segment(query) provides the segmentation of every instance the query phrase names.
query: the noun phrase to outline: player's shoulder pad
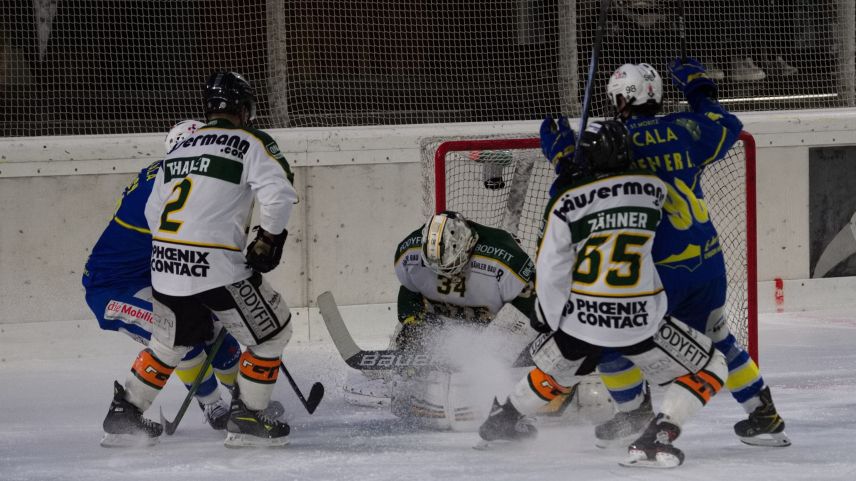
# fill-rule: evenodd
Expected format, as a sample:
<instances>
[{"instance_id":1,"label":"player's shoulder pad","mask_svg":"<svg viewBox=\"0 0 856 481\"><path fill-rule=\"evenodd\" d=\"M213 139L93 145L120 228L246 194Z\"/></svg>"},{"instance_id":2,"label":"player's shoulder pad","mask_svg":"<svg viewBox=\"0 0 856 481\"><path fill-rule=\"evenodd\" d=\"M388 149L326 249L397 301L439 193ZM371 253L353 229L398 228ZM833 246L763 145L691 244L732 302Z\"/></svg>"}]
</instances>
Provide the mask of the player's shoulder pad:
<instances>
[{"instance_id":1,"label":"player's shoulder pad","mask_svg":"<svg viewBox=\"0 0 856 481\"><path fill-rule=\"evenodd\" d=\"M507 266L526 282L531 281L534 275L534 264L531 259L511 233L504 230L471 222L472 227L480 237L473 250L473 255L486 257L497 261Z\"/></svg>"},{"instance_id":2,"label":"player's shoulder pad","mask_svg":"<svg viewBox=\"0 0 856 481\"><path fill-rule=\"evenodd\" d=\"M397 264L402 256L411 249L421 249L422 243L422 226L406 236L402 242L401 241L396 249L394 259L394 263Z\"/></svg>"},{"instance_id":3,"label":"player's shoulder pad","mask_svg":"<svg viewBox=\"0 0 856 481\"><path fill-rule=\"evenodd\" d=\"M294 183L294 175L283 153L274 139L267 133L258 129L247 127L243 129L258 139L263 146L266 154L278 162L284 169L289 182Z\"/></svg>"}]
</instances>

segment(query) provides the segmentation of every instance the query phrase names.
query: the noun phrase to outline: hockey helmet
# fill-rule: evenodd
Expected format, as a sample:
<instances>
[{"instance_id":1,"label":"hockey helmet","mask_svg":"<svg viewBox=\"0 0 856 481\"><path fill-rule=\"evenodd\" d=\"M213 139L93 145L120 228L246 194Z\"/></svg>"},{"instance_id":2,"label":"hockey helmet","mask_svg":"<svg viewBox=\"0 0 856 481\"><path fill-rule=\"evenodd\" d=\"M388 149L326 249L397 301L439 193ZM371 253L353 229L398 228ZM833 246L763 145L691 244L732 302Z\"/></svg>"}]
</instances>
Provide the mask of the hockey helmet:
<instances>
[{"instance_id":1,"label":"hockey helmet","mask_svg":"<svg viewBox=\"0 0 856 481\"><path fill-rule=\"evenodd\" d=\"M185 120L177 123L172 127L165 139L165 144L166 152L169 153L173 148L176 145L192 134L204 124L195 120Z\"/></svg>"},{"instance_id":2,"label":"hockey helmet","mask_svg":"<svg viewBox=\"0 0 856 481\"><path fill-rule=\"evenodd\" d=\"M210 114L223 113L241 116L244 109L247 114L246 121L253 121L256 116L256 100L253 88L246 79L238 73L229 71L218 71L211 74L206 84L204 95L204 111L207 119Z\"/></svg>"},{"instance_id":3,"label":"hockey helmet","mask_svg":"<svg viewBox=\"0 0 856 481\"><path fill-rule=\"evenodd\" d=\"M632 160L632 149L629 132L623 123L617 120L605 120L590 123L580 138L580 152L583 162L593 174L608 173L625 170L629 167Z\"/></svg>"},{"instance_id":4,"label":"hockey helmet","mask_svg":"<svg viewBox=\"0 0 856 481\"><path fill-rule=\"evenodd\" d=\"M622 96L627 104L631 106L640 106L652 103L661 104L663 94L662 79L658 72L648 64L625 64L618 68L610 78L607 87L607 94L614 107L619 108L618 96Z\"/></svg>"},{"instance_id":5,"label":"hockey helmet","mask_svg":"<svg viewBox=\"0 0 856 481\"><path fill-rule=\"evenodd\" d=\"M422 232L422 256L424 264L434 272L441 275L450 276L460 273L469 261L470 255L478 240L478 235L468 222L461 214L449 210L432 216L424 226Z\"/></svg>"}]
</instances>

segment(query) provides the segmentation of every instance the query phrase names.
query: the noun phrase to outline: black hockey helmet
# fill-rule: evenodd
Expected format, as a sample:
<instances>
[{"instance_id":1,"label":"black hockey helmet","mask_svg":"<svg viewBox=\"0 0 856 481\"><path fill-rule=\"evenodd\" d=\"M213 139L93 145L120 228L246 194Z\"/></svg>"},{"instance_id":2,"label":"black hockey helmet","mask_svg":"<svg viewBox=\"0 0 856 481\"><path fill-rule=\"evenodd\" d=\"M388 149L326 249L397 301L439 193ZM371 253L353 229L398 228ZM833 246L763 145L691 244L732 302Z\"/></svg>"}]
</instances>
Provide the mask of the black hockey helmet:
<instances>
[{"instance_id":1,"label":"black hockey helmet","mask_svg":"<svg viewBox=\"0 0 856 481\"><path fill-rule=\"evenodd\" d=\"M216 71L210 75L207 81L204 94L204 112L207 119L210 114L223 113L241 116L245 108L247 113L246 122L255 119L256 113L256 101L253 87L249 83L243 76L238 73L229 71Z\"/></svg>"},{"instance_id":2,"label":"black hockey helmet","mask_svg":"<svg viewBox=\"0 0 856 481\"><path fill-rule=\"evenodd\" d=\"M607 173L625 170L630 166L632 159L632 149L629 132L624 124L617 120L604 120L590 123L581 136L579 144L582 165L593 174Z\"/></svg>"}]
</instances>

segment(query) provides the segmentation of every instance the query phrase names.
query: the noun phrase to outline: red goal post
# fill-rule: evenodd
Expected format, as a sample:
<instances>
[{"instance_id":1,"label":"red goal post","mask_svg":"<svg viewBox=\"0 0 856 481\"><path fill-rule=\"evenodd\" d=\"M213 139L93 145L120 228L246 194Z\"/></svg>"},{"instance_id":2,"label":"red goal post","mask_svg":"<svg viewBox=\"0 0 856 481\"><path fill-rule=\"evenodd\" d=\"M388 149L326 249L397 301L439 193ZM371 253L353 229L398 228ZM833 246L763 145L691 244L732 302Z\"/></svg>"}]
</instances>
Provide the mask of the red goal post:
<instances>
[{"instance_id":1,"label":"red goal post","mask_svg":"<svg viewBox=\"0 0 856 481\"><path fill-rule=\"evenodd\" d=\"M423 193L426 215L448 209L460 212L475 222L505 229L516 235L529 254L534 257L542 216L548 200L548 189L555 175L541 153L539 139L522 136L475 138L424 138L420 144L423 166ZM758 361L756 241L755 140L744 130L735 145L723 159L707 167L702 178L702 186L711 217L718 230L728 272L727 316L732 333L747 348L754 359Z\"/></svg>"}]
</instances>

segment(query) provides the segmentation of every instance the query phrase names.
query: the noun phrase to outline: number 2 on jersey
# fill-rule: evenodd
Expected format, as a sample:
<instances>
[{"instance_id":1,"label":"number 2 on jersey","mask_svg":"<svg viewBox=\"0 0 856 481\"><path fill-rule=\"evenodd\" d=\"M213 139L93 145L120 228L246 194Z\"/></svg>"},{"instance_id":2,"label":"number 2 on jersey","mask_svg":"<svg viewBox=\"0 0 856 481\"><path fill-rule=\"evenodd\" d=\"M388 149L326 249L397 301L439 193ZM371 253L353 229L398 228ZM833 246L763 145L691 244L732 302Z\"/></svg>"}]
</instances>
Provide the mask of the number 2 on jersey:
<instances>
[{"instance_id":1,"label":"number 2 on jersey","mask_svg":"<svg viewBox=\"0 0 856 481\"><path fill-rule=\"evenodd\" d=\"M172 194L178 191L177 197L166 204L162 213L159 230L168 232L177 233L184 222L169 218L170 214L173 214L183 209L192 188L192 182L187 177L173 188Z\"/></svg>"}]
</instances>

